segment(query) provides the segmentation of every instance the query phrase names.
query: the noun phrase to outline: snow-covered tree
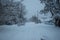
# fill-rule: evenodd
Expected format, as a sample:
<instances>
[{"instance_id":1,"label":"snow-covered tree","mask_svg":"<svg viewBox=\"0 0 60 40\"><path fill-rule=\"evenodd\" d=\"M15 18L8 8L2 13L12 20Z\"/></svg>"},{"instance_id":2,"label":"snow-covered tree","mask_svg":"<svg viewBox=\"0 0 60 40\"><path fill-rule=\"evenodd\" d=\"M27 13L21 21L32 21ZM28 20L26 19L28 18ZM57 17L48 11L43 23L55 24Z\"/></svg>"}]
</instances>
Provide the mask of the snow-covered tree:
<instances>
[{"instance_id":1,"label":"snow-covered tree","mask_svg":"<svg viewBox=\"0 0 60 40\"><path fill-rule=\"evenodd\" d=\"M39 0L42 2L40 3L45 3L45 8L40 12L42 12L46 13L50 11L52 15L52 17L54 20L52 21L55 21L55 24L59 26L60 24L60 15L59 17L60 13L60 0ZM56 16L58 18L56 22L56 20ZM58 24L56 24L56 23L57 23Z\"/></svg>"},{"instance_id":2,"label":"snow-covered tree","mask_svg":"<svg viewBox=\"0 0 60 40\"><path fill-rule=\"evenodd\" d=\"M15 24L25 22L25 17L24 16L26 12L25 10L25 6L20 2L15 2L12 0L1 0L1 2L0 2L2 6L2 8L0 12L0 24L6 24L10 25L11 24Z\"/></svg>"},{"instance_id":3,"label":"snow-covered tree","mask_svg":"<svg viewBox=\"0 0 60 40\"><path fill-rule=\"evenodd\" d=\"M34 15L34 17L33 15L30 19L30 21L37 23L41 23L41 21L42 20L38 19L38 17Z\"/></svg>"}]
</instances>

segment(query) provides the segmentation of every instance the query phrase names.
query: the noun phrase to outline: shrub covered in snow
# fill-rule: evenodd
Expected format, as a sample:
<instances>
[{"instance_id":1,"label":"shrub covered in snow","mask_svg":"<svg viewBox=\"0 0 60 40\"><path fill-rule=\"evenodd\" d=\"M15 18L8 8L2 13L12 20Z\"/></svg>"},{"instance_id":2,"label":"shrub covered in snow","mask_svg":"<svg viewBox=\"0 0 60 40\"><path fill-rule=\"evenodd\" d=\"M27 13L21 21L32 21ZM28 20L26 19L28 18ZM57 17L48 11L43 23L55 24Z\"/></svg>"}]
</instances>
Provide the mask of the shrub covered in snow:
<instances>
[{"instance_id":1,"label":"shrub covered in snow","mask_svg":"<svg viewBox=\"0 0 60 40\"><path fill-rule=\"evenodd\" d=\"M53 18L54 23L55 25L60 27L60 15L55 15Z\"/></svg>"},{"instance_id":2,"label":"shrub covered in snow","mask_svg":"<svg viewBox=\"0 0 60 40\"><path fill-rule=\"evenodd\" d=\"M41 23L41 20L39 19L37 18L39 17L33 16L30 18L30 21L37 23Z\"/></svg>"}]
</instances>

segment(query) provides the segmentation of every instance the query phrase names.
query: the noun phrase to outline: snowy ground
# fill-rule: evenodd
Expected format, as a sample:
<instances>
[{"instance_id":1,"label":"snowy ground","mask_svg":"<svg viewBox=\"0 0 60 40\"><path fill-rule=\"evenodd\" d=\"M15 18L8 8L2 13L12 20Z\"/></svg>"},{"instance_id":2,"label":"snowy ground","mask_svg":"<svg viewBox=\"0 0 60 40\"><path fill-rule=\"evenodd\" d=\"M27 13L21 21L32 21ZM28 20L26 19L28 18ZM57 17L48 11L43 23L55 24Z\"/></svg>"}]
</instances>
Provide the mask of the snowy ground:
<instances>
[{"instance_id":1,"label":"snowy ground","mask_svg":"<svg viewBox=\"0 0 60 40\"><path fill-rule=\"evenodd\" d=\"M47 25L42 23L40 24L36 24L32 22L28 22L30 23L26 23L25 25L21 26L14 25L6 26L8 25L0 26L0 40L41 40L42 38L46 40L60 40L60 28L55 27L52 25Z\"/></svg>"},{"instance_id":2,"label":"snowy ground","mask_svg":"<svg viewBox=\"0 0 60 40\"><path fill-rule=\"evenodd\" d=\"M60 40L60 28L56 27L53 25L49 25L41 23L42 24L36 24L32 22L28 22L30 23L26 23L26 24L22 26L12 25L8 25L0 26L0 40L39 40L43 39L48 40ZM44 6L44 5L39 2L41 1L37 0L24 0L23 4L25 5L28 12L26 13L28 13L27 16L28 18L31 17L31 16L36 14L37 12L38 10L38 12L45 7ZM20 0L18 0L18 1L19 1Z\"/></svg>"}]
</instances>

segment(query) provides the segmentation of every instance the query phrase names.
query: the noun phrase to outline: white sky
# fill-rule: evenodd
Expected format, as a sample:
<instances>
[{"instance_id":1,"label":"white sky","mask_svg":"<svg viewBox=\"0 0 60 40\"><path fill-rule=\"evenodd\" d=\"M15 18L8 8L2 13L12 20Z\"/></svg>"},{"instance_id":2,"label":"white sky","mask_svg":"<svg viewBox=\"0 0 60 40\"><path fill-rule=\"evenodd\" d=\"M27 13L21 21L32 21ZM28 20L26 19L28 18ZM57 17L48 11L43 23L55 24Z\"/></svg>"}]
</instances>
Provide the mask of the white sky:
<instances>
[{"instance_id":1,"label":"white sky","mask_svg":"<svg viewBox=\"0 0 60 40\"><path fill-rule=\"evenodd\" d=\"M36 14L37 12L38 10L38 12L45 7L44 6L44 5L41 4L39 0L24 0L23 4L26 6L27 12L27 16L28 18L31 17L31 16Z\"/></svg>"},{"instance_id":2,"label":"white sky","mask_svg":"<svg viewBox=\"0 0 60 40\"><path fill-rule=\"evenodd\" d=\"M26 7L27 13L26 17L29 18L33 15L36 15L37 13L38 12L42 9L44 8L44 4L41 4L39 0L24 0L23 3ZM21 1L19 0L14 0L17 1Z\"/></svg>"}]
</instances>

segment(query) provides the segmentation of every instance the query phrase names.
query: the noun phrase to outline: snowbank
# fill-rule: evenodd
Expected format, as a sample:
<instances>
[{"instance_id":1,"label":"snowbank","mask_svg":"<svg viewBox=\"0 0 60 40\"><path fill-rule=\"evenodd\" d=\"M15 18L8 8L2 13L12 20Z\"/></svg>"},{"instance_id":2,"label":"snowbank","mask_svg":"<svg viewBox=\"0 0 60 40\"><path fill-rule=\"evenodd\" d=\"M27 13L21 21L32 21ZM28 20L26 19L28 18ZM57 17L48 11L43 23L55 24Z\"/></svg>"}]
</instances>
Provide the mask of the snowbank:
<instances>
[{"instance_id":1,"label":"snowbank","mask_svg":"<svg viewBox=\"0 0 60 40\"><path fill-rule=\"evenodd\" d=\"M27 23L23 26L14 25L8 26L9 25L0 26L1 27L5 28L2 30L4 31L0 31L0 40L39 40L43 39L48 40L60 40L59 36L60 37L59 33L60 35L60 29L55 27L53 26L55 25L47 25L42 23L40 24L36 24L32 22L28 22L30 23Z\"/></svg>"}]
</instances>

